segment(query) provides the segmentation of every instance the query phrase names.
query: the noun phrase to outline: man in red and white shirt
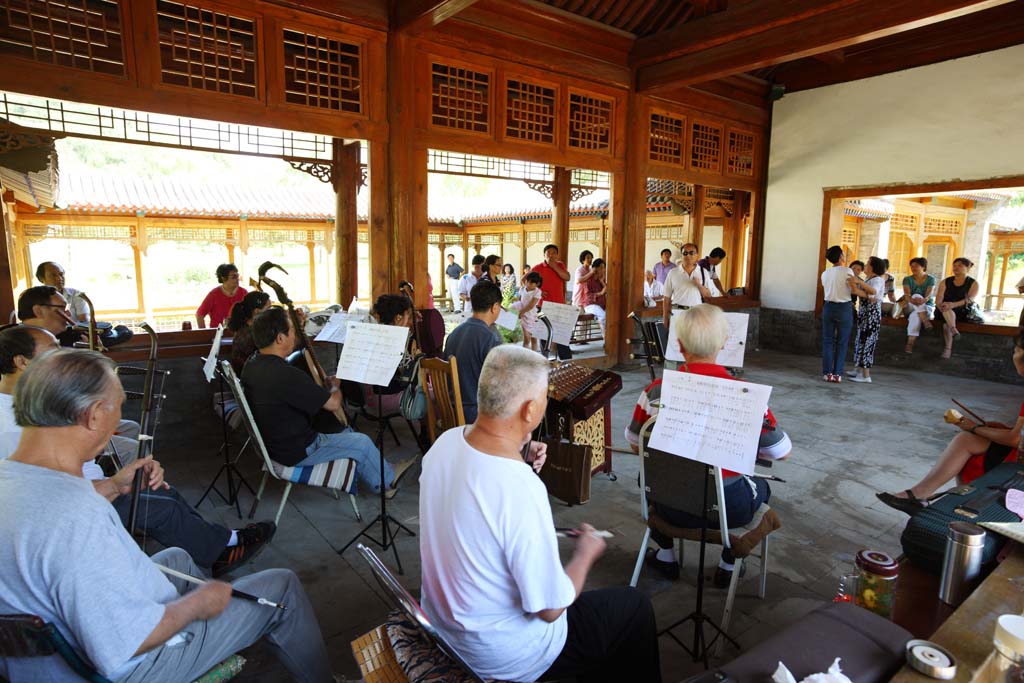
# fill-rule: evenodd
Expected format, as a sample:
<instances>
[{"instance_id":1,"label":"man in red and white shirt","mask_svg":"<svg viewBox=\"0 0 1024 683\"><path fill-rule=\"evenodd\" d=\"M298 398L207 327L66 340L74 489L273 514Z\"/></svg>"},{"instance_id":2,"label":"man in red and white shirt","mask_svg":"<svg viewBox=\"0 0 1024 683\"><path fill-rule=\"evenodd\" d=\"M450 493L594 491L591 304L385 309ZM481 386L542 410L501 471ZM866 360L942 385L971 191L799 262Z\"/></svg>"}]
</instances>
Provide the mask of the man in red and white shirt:
<instances>
[{"instance_id":1,"label":"man in red and white shirt","mask_svg":"<svg viewBox=\"0 0 1024 683\"><path fill-rule=\"evenodd\" d=\"M544 261L533 267L532 271L540 274L543 280L541 285L542 297L541 311L545 302L564 304L566 290L565 283L569 281L571 276L564 263L558 260L559 250L558 245L549 244L544 247ZM555 344L559 359L572 359L570 347Z\"/></svg>"}]
</instances>

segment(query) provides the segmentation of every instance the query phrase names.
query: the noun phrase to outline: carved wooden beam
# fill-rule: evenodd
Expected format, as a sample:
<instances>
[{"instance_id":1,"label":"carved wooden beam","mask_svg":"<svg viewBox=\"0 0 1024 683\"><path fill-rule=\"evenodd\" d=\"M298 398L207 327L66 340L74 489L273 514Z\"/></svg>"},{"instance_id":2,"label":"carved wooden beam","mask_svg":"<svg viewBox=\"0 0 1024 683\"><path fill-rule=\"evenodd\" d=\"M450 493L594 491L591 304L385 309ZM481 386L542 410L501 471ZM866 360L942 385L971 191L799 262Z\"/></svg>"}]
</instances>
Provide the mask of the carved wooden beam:
<instances>
[{"instance_id":1,"label":"carved wooden beam","mask_svg":"<svg viewBox=\"0 0 1024 683\"><path fill-rule=\"evenodd\" d=\"M478 0L396 0L395 5L393 29L415 33L436 26L474 4Z\"/></svg>"},{"instance_id":2,"label":"carved wooden beam","mask_svg":"<svg viewBox=\"0 0 1024 683\"><path fill-rule=\"evenodd\" d=\"M669 88L703 82L844 48L960 17L1008 3L1013 0L890 0L883 9L877 0L858 0L824 14L815 14L790 23L777 24L770 30L760 30L748 25L737 25L731 39L692 53L638 69L636 83L638 92L649 93ZM706 19L690 22L689 26L695 27L718 16L714 15ZM764 3L752 3L737 9L761 7Z\"/></svg>"}]
</instances>

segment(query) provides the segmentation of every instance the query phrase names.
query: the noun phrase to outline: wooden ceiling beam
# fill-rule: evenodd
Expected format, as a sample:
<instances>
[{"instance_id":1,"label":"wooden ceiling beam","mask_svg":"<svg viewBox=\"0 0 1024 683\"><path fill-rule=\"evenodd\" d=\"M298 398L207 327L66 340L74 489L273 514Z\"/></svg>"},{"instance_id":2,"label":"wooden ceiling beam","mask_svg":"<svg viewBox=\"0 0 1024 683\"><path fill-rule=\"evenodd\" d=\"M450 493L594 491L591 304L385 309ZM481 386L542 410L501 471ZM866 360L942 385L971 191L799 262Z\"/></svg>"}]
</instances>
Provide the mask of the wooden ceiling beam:
<instances>
[{"instance_id":1,"label":"wooden ceiling beam","mask_svg":"<svg viewBox=\"0 0 1024 683\"><path fill-rule=\"evenodd\" d=\"M396 30L416 33L436 26L474 4L478 0L396 0L394 6L394 17L393 28Z\"/></svg>"},{"instance_id":2,"label":"wooden ceiling beam","mask_svg":"<svg viewBox=\"0 0 1024 683\"><path fill-rule=\"evenodd\" d=\"M867 42L1007 4L1014 0L889 0L882 12L878 0L860 0L824 15L819 14L767 31L757 33L744 40L737 40L638 69L636 81L637 92L645 93L717 79ZM690 26L703 22L695 21Z\"/></svg>"},{"instance_id":3,"label":"wooden ceiling beam","mask_svg":"<svg viewBox=\"0 0 1024 683\"><path fill-rule=\"evenodd\" d=\"M629 4L630 9L628 13L624 18L623 29L633 33L637 25L655 4L657 0L646 0L646 2L642 2L635 0Z\"/></svg>"},{"instance_id":4,"label":"wooden ceiling beam","mask_svg":"<svg viewBox=\"0 0 1024 683\"><path fill-rule=\"evenodd\" d=\"M787 93L870 77L1000 49L1024 43L1024 13L1019 6L1009 4L942 23L899 34L895 36L846 49L842 65L827 64L815 59L805 59L787 63L776 68L772 80L785 86Z\"/></svg>"}]
</instances>

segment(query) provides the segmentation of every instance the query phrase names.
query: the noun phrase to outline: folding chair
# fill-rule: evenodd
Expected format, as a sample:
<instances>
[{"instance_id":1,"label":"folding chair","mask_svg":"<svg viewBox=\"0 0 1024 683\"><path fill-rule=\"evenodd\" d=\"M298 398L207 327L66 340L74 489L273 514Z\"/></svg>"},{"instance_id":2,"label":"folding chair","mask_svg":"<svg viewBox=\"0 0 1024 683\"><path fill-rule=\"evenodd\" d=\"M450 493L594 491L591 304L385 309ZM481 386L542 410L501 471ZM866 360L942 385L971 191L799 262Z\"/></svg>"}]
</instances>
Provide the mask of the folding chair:
<instances>
[{"instance_id":1,"label":"folding chair","mask_svg":"<svg viewBox=\"0 0 1024 683\"><path fill-rule=\"evenodd\" d=\"M362 519L355 496L351 492L355 482L356 464L352 459L341 459L316 465L288 467L275 462L271 459L254 418L240 382L229 362L221 360L221 368L229 388L243 415L243 423L246 427L248 438L241 450L250 444L254 446L263 459L263 475L249 514L250 520L254 517L268 478L272 476L287 483L275 517L275 524L278 524L293 484L297 483L312 486L332 489L336 498L338 489L348 493L355 516L358 521Z\"/></svg>"},{"instance_id":2,"label":"folding chair","mask_svg":"<svg viewBox=\"0 0 1024 683\"><path fill-rule=\"evenodd\" d=\"M427 390L427 423L430 442L433 443L440 434L448 429L466 424L464 416L458 377L457 360L453 355L448 361L431 358L423 358L420 362L419 377L420 385Z\"/></svg>"},{"instance_id":3,"label":"folding chair","mask_svg":"<svg viewBox=\"0 0 1024 683\"><path fill-rule=\"evenodd\" d=\"M356 547L370 567L378 583L391 604L398 610L403 618L398 626L404 631L409 631L410 625L428 646L429 651L416 650L416 661L407 662L408 666L427 667L436 677L439 668L451 667L450 676L444 676L443 680L453 683L486 683L445 639L443 635L433 626L415 598L401 585L390 571L371 550L361 543ZM367 656L356 647L360 639L353 643L353 651L362 669ZM374 649L376 654L381 646L390 648L391 644L386 637L383 642L379 642ZM424 662L419 657L425 657L428 661Z\"/></svg>"},{"instance_id":4,"label":"folding chair","mask_svg":"<svg viewBox=\"0 0 1024 683\"><path fill-rule=\"evenodd\" d=\"M657 334L656 326L661 321L649 321L641 319L636 312L632 312L627 316L634 322L634 330L637 337L628 339L626 343L639 348L630 353L630 358L644 360L648 368L652 381L657 380L657 369L664 361L664 357Z\"/></svg>"},{"instance_id":5,"label":"folding chair","mask_svg":"<svg viewBox=\"0 0 1024 683\"><path fill-rule=\"evenodd\" d=\"M0 615L0 657L7 659L60 656L69 667L82 679L91 683L110 683L110 681L99 674L91 663L77 652L52 623L45 622L38 616L26 614ZM224 660L193 683L218 683L230 680L240 673L246 660L236 653Z\"/></svg>"},{"instance_id":6,"label":"folding chair","mask_svg":"<svg viewBox=\"0 0 1024 683\"><path fill-rule=\"evenodd\" d=\"M684 540L701 541L701 528L683 528L672 526L656 515L650 506L653 502L700 517L703 513L702 506L706 487L714 486L717 518L709 517L706 542L730 548L742 534L752 532L772 509L766 504L762 504L750 522L742 527L729 527L725 512L726 508L720 468L711 468L703 463L650 448L647 442L657 418L653 416L642 426L639 437L641 513L647 527L645 531L629 586L636 586L643 565L652 528L677 539L679 564L684 562ZM744 558L736 557L722 618L721 630L727 633ZM767 533L760 541L760 577L758 597L764 600L767 580L768 538ZM715 645L714 655L718 654L722 642L720 638ZM740 533L730 535L730 530Z\"/></svg>"}]
</instances>

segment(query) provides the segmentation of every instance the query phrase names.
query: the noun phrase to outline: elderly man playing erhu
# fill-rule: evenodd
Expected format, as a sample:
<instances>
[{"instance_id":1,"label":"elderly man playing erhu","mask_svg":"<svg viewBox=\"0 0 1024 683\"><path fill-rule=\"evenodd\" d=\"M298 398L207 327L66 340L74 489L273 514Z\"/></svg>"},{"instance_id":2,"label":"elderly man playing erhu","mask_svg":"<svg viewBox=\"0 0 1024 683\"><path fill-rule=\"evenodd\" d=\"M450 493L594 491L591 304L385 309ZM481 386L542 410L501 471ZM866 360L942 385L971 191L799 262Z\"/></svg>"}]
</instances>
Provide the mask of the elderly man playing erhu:
<instances>
[{"instance_id":1,"label":"elderly man playing erhu","mask_svg":"<svg viewBox=\"0 0 1024 683\"><path fill-rule=\"evenodd\" d=\"M125 395L108 359L91 351L58 350L34 360L17 382L14 405L17 422L25 429L17 450L0 465L0 614L34 614L53 625L104 677L114 682L193 681L225 658L265 636L279 659L297 681L326 682L332 679L322 636L309 602L296 576L289 570L268 570L238 580L237 589L286 606L286 611L232 598L232 585L216 581L197 586L164 576L157 564L199 577L198 570L184 550L170 548L149 559L125 530L113 507L82 476L82 465L92 459L118 424ZM13 681L81 681L58 655L47 657L0 659L0 677ZM162 485L150 476L149 486Z\"/></svg>"},{"instance_id":2,"label":"elderly man playing erhu","mask_svg":"<svg viewBox=\"0 0 1024 683\"><path fill-rule=\"evenodd\" d=\"M587 574L606 546L589 525L581 525L572 559L563 568L546 488L536 475L545 462L546 446L529 440L547 407L548 363L536 353L513 344L493 348L483 364L478 386L478 416L475 424L445 431L424 457L419 510L423 608L431 620L482 678L521 682L579 677L588 681L651 683L661 681L653 610L647 598L633 588L621 587L582 592Z\"/></svg>"}]
</instances>

